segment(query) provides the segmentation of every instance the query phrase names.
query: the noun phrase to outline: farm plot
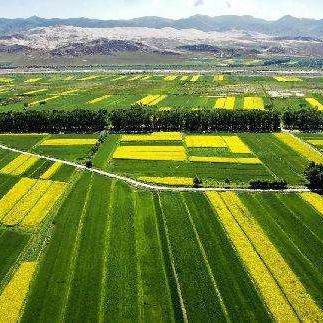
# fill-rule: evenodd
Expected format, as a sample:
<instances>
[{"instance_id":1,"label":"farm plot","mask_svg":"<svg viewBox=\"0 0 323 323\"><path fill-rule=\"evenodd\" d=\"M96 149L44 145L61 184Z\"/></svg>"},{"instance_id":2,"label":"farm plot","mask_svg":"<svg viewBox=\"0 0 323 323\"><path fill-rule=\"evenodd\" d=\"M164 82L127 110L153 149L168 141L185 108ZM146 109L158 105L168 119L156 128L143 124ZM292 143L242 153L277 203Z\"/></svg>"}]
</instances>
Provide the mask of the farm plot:
<instances>
[{"instance_id":1,"label":"farm plot","mask_svg":"<svg viewBox=\"0 0 323 323\"><path fill-rule=\"evenodd\" d=\"M81 160L86 157L90 150L92 146L96 144L98 137L97 133L92 135L53 135L47 138L34 147L33 147L32 151L46 156L60 158L58 159L68 160L72 161Z\"/></svg>"},{"instance_id":2,"label":"farm plot","mask_svg":"<svg viewBox=\"0 0 323 323\"><path fill-rule=\"evenodd\" d=\"M318 321L322 320L323 267L320 259L323 237L322 197L312 193L299 194L211 192L206 194L191 192L180 193L139 190L120 182L87 172L77 172L65 191L66 196L50 219L37 226L40 231L28 231L21 225L9 228L0 224L0 299L0 318L8 312L14 320L29 321L106 321L110 320L161 321L195 321L213 319L236 321L268 321L284 319ZM251 138L225 135L195 136L178 133L143 135L127 135L115 138L126 146L140 143L151 147L169 142L176 148L180 142L185 149L222 149L245 156L252 154ZM16 178L9 175L1 175L6 181L0 183L1 201L1 212L8 214L7 209L25 209L53 180L64 169L64 165L50 163L40 176L51 179ZM37 258L27 256L35 249L31 243L39 233L48 231L45 247L41 247ZM58 189L55 188L47 201L42 204L48 206ZM14 180L9 186L4 183L10 178ZM102 150L112 153L111 146ZM19 296L15 291L21 285ZM12 213L23 215L25 211Z\"/></svg>"},{"instance_id":3,"label":"farm plot","mask_svg":"<svg viewBox=\"0 0 323 323\"><path fill-rule=\"evenodd\" d=\"M307 134L302 133L297 136L300 138L322 153L323 153L323 134L319 133Z\"/></svg>"},{"instance_id":4,"label":"farm plot","mask_svg":"<svg viewBox=\"0 0 323 323\"><path fill-rule=\"evenodd\" d=\"M114 152L108 166L109 171L120 173L146 181L164 184L177 185L184 185L184 183L192 183L192 178L197 175L210 184L215 182L232 181L233 183L243 183L249 175L248 180L258 178L274 178L274 174L263 165L261 161L238 136L222 135L186 135L179 133L156 133L145 135L123 135L121 136L119 145Z\"/></svg>"}]
</instances>

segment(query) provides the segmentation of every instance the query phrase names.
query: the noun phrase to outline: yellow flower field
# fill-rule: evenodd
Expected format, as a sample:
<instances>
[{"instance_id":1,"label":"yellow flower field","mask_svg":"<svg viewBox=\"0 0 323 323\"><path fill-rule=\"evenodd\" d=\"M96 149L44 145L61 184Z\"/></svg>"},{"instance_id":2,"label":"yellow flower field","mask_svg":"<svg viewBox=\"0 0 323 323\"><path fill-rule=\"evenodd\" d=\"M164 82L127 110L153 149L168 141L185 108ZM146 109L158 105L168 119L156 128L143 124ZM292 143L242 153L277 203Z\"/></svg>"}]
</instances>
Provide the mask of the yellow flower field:
<instances>
[{"instance_id":1,"label":"yellow flower field","mask_svg":"<svg viewBox=\"0 0 323 323\"><path fill-rule=\"evenodd\" d=\"M182 161L186 160L186 153L184 147L180 146L118 146L113 155L113 159L123 159L146 160L165 160Z\"/></svg>"},{"instance_id":2,"label":"yellow flower field","mask_svg":"<svg viewBox=\"0 0 323 323\"><path fill-rule=\"evenodd\" d=\"M146 105L152 106L157 104L163 100L168 96L165 95L149 95L136 102L137 104Z\"/></svg>"},{"instance_id":3,"label":"yellow flower field","mask_svg":"<svg viewBox=\"0 0 323 323\"><path fill-rule=\"evenodd\" d=\"M18 322L19 320L20 313L23 307L26 297L28 293L29 287L36 269L37 263L35 262L23 262L19 267L9 282L5 287L0 296L0 322L6 323L7 322Z\"/></svg>"},{"instance_id":4,"label":"yellow flower field","mask_svg":"<svg viewBox=\"0 0 323 323\"><path fill-rule=\"evenodd\" d=\"M235 105L235 97L228 97L224 98L218 98L215 103L215 108L220 109L227 109L231 110L234 109Z\"/></svg>"},{"instance_id":5,"label":"yellow flower field","mask_svg":"<svg viewBox=\"0 0 323 323\"><path fill-rule=\"evenodd\" d=\"M137 75L132 77L128 80L130 81L134 81L139 79L143 76L141 75Z\"/></svg>"},{"instance_id":6,"label":"yellow flower field","mask_svg":"<svg viewBox=\"0 0 323 323\"><path fill-rule=\"evenodd\" d=\"M207 192L206 195L208 198L221 221L232 243L239 254L263 298L270 312L272 313L274 320L284 322L282 321L296 322L298 321L297 317L275 280L266 266L255 250L249 239L241 228L233 215L232 215L221 194L216 192Z\"/></svg>"},{"instance_id":7,"label":"yellow flower field","mask_svg":"<svg viewBox=\"0 0 323 323\"><path fill-rule=\"evenodd\" d=\"M189 135L185 136L185 142L186 146L190 148L197 147L210 148L214 147L215 148L220 148L225 147L227 146L222 136L216 135Z\"/></svg>"},{"instance_id":8,"label":"yellow flower field","mask_svg":"<svg viewBox=\"0 0 323 323\"><path fill-rule=\"evenodd\" d=\"M306 290L297 276L292 270L276 248L271 242L257 222L243 204L236 193L232 192L225 192L220 194L235 220L243 230L266 265L270 270L296 312L301 321L323 321L323 312L316 304Z\"/></svg>"},{"instance_id":9,"label":"yellow flower field","mask_svg":"<svg viewBox=\"0 0 323 323\"><path fill-rule=\"evenodd\" d=\"M44 92L48 90L47 88L43 88L43 89L36 90L25 92L24 95L29 95L33 94L40 93Z\"/></svg>"},{"instance_id":10,"label":"yellow flower field","mask_svg":"<svg viewBox=\"0 0 323 323\"><path fill-rule=\"evenodd\" d=\"M181 177L139 177L138 180L151 183L162 184L168 185L183 186L192 186L193 184L193 178Z\"/></svg>"},{"instance_id":11,"label":"yellow flower field","mask_svg":"<svg viewBox=\"0 0 323 323\"><path fill-rule=\"evenodd\" d=\"M156 133L146 134L122 135L121 137L121 141L125 142L138 141L181 141L182 139L182 134L179 132L154 132Z\"/></svg>"},{"instance_id":12,"label":"yellow flower field","mask_svg":"<svg viewBox=\"0 0 323 323\"><path fill-rule=\"evenodd\" d=\"M48 168L40 177L42 179L46 180L51 178L59 169L62 165L62 163L60 162L56 162Z\"/></svg>"},{"instance_id":13,"label":"yellow flower field","mask_svg":"<svg viewBox=\"0 0 323 323\"><path fill-rule=\"evenodd\" d=\"M0 201L0 221L17 203L18 205L19 200L34 186L37 181L38 180L26 178L21 178L7 193L7 194L2 197Z\"/></svg>"},{"instance_id":14,"label":"yellow flower field","mask_svg":"<svg viewBox=\"0 0 323 323\"><path fill-rule=\"evenodd\" d=\"M31 78L26 80L25 83L35 83L40 81L41 80L43 79L40 77L38 78Z\"/></svg>"},{"instance_id":15,"label":"yellow flower field","mask_svg":"<svg viewBox=\"0 0 323 323\"><path fill-rule=\"evenodd\" d=\"M100 102L112 96L110 95L103 95L103 96L96 98L87 102L89 104L95 104Z\"/></svg>"},{"instance_id":16,"label":"yellow flower field","mask_svg":"<svg viewBox=\"0 0 323 323\"><path fill-rule=\"evenodd\" d=\"M25 217L19 225L23 228L28 228L33 227L39 225L48 214L52 208L57 202L61 197L67 187L68 184L60 182L46 181L50 183L48 190L42 195L38 201Z\"/></svg>"},{"instance_id":17,"label":"yellow flower field","mask_svg":"<svg viewBox=\"0 0 323 323\"><path fill-rule=\"evenodd\" d=\"M308 140L309 143L315 146L323 146L323 140L321 139L315 139L313 140Z\"/></svg>"},{"instance_id":18,"label":"yellow flower field","mask_svg":"<svg viewBox=\"0 0 323 323\"><path fill-rule=\"evenodd\" d=\"M300 195L302 198L304 200L313 207L320 213L323 215L323 197L320 195L315 193L309 192L302 192L304 193L300 193Z\"/></svg>"},{"instance_id":19,"label":"yellow flower field","mask_svg":"<svg viewBox=\"0 0 323 323\"><path fill-rule=\"evenodd\" d=\"M250 154L251 152L249 148L238 136L234 135L232 136L222 136L223 140L225 141L226 145L232 153L239 153Z\"/></svg>"},{"instance_id":20,"label":"yellow flower field","mask_svg":"<svg viewBox=\"0 0 323 323\"><path fill-rule=\"evenodd\" d=\"M213 81L223 81L224 79L224 75L214 75Z\"/></svg>"},{"instance_id":21,"label":"yellow flower field","mask_svg":"<svg viewBox=\"0 0 323 323\"><path fill-rule=\"evenodd\" d=\"M102 76L100 75L91 75L89 76L88 76L78 79L80 81L84 81L93 80L98 78Z\"/></svg>"},{"instance_id":22,"label":"yellow flower field","mask_svg":"<svg viewBox=\"0 0 323 323\"><path fill-rule=\"evenodd\" d=\"M15 176L21 175L25 172L31 167L39 160L38 157L21 154L16 158L0 170L0 173L5 174L9 174Z\"/></svg>"},{"instance_id":23,"label":"yellow flower field","mask_svg":"<svg viewBox=\"0 0 323 323\"><path fill-rule=\"evenodd\" d=\"M185 81L189 79L189 76L185 75L187 76L182 76L180 79L180 81Z\"/></svg>"},{"instance_id":24,"label":"yellow flower field","mask_svg":"<svg viewBox=\"0 0 323 323\"><path fill-rule=\"evenodd\" d=\"M198 80L200 77L200 75L194 75L191 79L190 81L193 82L199 81Z\"/></svg>"},{"instance_id":25,"label":"yellow flower field","mask_svg":"<svg viewBox=\"0 0 323 323\"><path fill-rule=\"evenodd\" d=\"M110 81L118 81L123 79L127 77L126 75L122 75L124 76L120 76L113 79Z\"/></svg>"},{"instance_id":26,"label":"yellow flower field","mask_svg":"<svg viewBox=\"0 0 323 323\"><path fill-rule=\"evenodd\" d=\"M274 79L280 82L294 82L303 81L299 78L294 76L278 76L274 77Z\"/></svg>"},{"instance_id":27,"label":"yellow flower field","mask_svg":"<svg viewBox=\"0 0 323 323\"><path fill-rule=\"evenodd\" d=\"M73 139L63 138L60 138L56 139L48 139L42 142L41 145L42 146L64 146L83 145L93 145L97 143L97 139L93 138L94 139Z\"/></svg>"},{"instance_id":28,"label":"yellow flower field","mask_svg":"<svg viewBox=\"0 0 323 323\"><path fill-rule=\"evenodd\" d=\"M48 189L52 182L48 181L38 180L35 184L14 206L5 216L5 217L1 219L1 222L6 225L11 226L19 224L28 213L32 209L39 199Z\"/></svg>"},{"instance_id":29,"label":"yellow flower field","mask_svg":"<svg viewBox=\"0 0 323 323\"><path fill-rule=\"evenodd\" d=\"M323 104L320 103L317 99L313 98L305 98L306 101L314 108L316 108L321 111L322 109L323 111Z\"/></svg>"},{"instance_id":30,"label":"yellow flower field","mask_svg":"<svg viewBox=\"0 0 323 323\"><path fill-rule=\"evenodd\" d=\"M164 80L167 81L173 81L178 77L174 75L169 75L165 77Z\"/></svg>"},{"instance_id":31,"label":"yellow flower field","mask_svg":"<svg viewBox=\"0 0 323 323\"><path fill-rule=\"evenodd\" d=\"M14 81L10 78L8 78L0 77L0 83L10 83Z\"/></svg>"},{"instance_id":32,"label":"yellow flower field","mask_svg":"<svg viewBox=\"0 0 323 323\"><path fill-rule=\"evenodd\" d=\"M147 80L151 78L153 76L149 75L146 75L148 76L144 76L141 80Z\"/></svg>"},{"instance_id":33,"label":"yellow flower field","mask_svg":"<svg viewBox=\"0 0 323 323\"><path fill-rule=\"evenodd\" d=\"M289 133L276 133L275 136L284 143L289 146L294 150L309 160L318 163L323 163L323 155L304 142Z\"/></svg>"},{"instance_id":34,"label":"yellow flower field","mask_svg":"<svg viewBox=\"0 0 323 323\"><path fill-rule=\"evenodd\" d=\"M208 157L202 156L191 156L187 159L192 162L200 162L215 163L219 163L238 164L262 164L261 160L257 158L250 157L243 157L239 158L233 157L219 157L213 156Z\"/></svg>"},{"instance_id":35,"label":"yellow flower field","mask_svg":"<svg viewBox=\"0 0 323 323\"><path fill-rule=\"evenodd\" d=\"M244 97L244 107L242 108L250 110L251 109L255 109L264 110L264 102L262 98L261 97L257 97L252 96L248 97Z\"/></svg>"},{"instance_id":36,"label":"yellow flower field","mask_svg":"<svg viewBox=\"0 0 323 323\"><path fill-rule=\"evenodd\" d=\"M33 106L41 103L42 102L47 102L53 100L54 100L60 97L60 95L53 95L55 96L48 97L41 100L37 100L30 103L28 104L31 106Z\"/></svg>"}]
</instances>

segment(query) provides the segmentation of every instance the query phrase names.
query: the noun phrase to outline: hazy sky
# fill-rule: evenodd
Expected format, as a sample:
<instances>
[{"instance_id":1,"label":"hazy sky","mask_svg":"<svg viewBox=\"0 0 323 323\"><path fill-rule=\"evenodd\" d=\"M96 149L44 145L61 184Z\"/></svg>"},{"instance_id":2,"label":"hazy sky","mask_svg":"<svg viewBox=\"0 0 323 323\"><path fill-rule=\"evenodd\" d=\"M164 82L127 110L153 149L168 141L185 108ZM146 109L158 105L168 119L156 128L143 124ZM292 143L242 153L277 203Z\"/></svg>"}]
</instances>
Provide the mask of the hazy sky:
<instances>
[{"instance_id":1,"label":"hazy sky","mask_svg":"<svg viewBox=\"0 0 323 323\"><path fill-rule=\"evenodd\" d=\"M277 19L284 15L289 14L298 17L304 17L320 19L323 18L323 0L8 0L0 0L0 17L26 17L34 15L45 17L85 17L107 19L112 19L131 18L150 15L177 18L185 17L196 14L207 14L213 16L225 14L251 15L258 17L269 19Z\"/></svg>"}]
</instances>

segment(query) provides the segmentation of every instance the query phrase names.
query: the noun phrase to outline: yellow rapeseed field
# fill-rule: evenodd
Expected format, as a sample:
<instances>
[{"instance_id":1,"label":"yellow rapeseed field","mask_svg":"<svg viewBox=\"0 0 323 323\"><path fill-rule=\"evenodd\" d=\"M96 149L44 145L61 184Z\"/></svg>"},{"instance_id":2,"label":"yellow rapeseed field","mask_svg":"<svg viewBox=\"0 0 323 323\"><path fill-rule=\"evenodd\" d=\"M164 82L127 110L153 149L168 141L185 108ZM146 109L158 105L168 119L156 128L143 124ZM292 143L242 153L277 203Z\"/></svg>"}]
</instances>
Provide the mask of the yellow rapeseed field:
<instances>
[{"instance_id":1,"label":"yellow rapeseed field","mask_svg":"<svg viewBox=\"0 0 323 323\"><path fill-rule=\"evenodd\" d=\"M193 82L199 81L198 80L200 77L200 75L194 75L191 79L190 81Z\"/></svg>"},{"instance_id":2,"label":"yellow rapeseed field","mask_svg":"<svg viewBox=\"0 0 323 323\"><path fill-rule=\"evenodd\" d=\"M126 75L122 75L124 76L120 76L113 79L110 81L118 81L123 79L127 77Z\"/></svg>"},{"instance_id":3,"label":"yellow rapeseed field","mask_svg":"<svg viewBox=\"0 0 323 323\"><path fill-rule=\"evenodd\" d=\"M218 98L215 103L215 108L220 109L227 109L231 110L234 109L235 103L235 97L228 97L224 98Z\"/></svg>"},{"instance_id":4,"label":"yellow rapeseed field","mask_svg":"<svg viewBox=\"0 0 323 323\"><path fill-rule=\"evenodd\" d=\"M322 109L323 111L323 104L320 103L317 99L313 98L308 98L304 99L313 107L316 108L321 111Z\"/></svg>"},{"instance_id":5,"label":"yellow rapeseed field","mask_svg":"<svg viewBox=\"0 0 323 323\"><path fill-rule=\"evenodd\" d=\"M232 153L239 153L250 154L251 152L249 148L238 136L234 135L232 136L222 136L223 140L225 141L226 145Z\"/></svg>"},{"instance_id":6,"label":"yellow rapeseed field","mask_svg":"<svg viewBox=\"0 0 323 323\"><path fill-rule=\"evenodd\" d=\"M84 81L93 80L98 78L102 76L100 75L89 75L91 76L87 76L79 79L79 81Z\"/></svg>"},{"instance_id":7,"label":"yellow rapeseed field","mask_svg":"<svg viewBox=\"0 0 323 323\"><path fill-rule=\"evenodd\" d=\"M226 147L226 142L224 141L222 136L216 135L188 135L186 136L185 137L185 143L188 148L196 147L212 148L211 147L217 148Z\"/></svg>"},{"instance_id":8,"label":"yellow rapeseed field","mask_svg":"<svg viewBox=\"0 0 323 323\"><path fill-rule=\"evenodd\" d=\"M97 143L97 139L93 138L89 138L87 139L83 138L75 139L62 138L59 138L55 139L49 139L45 140L40 144L43 146L64 146L83 145L93 145Z\"/></svg>"},{"instance_id":9,"label":"yellow rapeseed field","mask_svg":"<svg viewBox=\"0 0 323 323\"><path fill-rule=\"evenodd\" d=\"M323 155L320 153L316 151L307 144L289 133L276 133L275 136L280 140L297 152L309 160L318 163L323 163Z\"/></svg>"},{"instance_id":10,"label":"yellow rapeseed field","mask_svg":"<svg viewBox=\"0 0 323 323\"><path fill-rule=\"evenodd\" d=\"M149 95L145 97L136 102L137 104L146 105L152 106L157 104L163 100L168 96L165 95Z\"/></svg>"},{"instance_id":11,"label":"yellow rapeseed field","mask_svg":"<svg viewBox=\"0 0 323 323\"><path fill-rule=\"evenodd\" d=\"M220 194L235 220L243 230L256 250L279 284L284 293L296 312L301 321L323 321L323 311L318 307L305 288L297 276L292 270L276 248L274 244L268 238L265 233L241 201L237 194L233 192L225 192Z\"/></svg>"},{"instance_id":12,"label":"yellow rapeseed field","mask_svg":"<svg viewBox=\"0 0 323 323\"><path fill-rule=\"evenodd\" d=\"M275 321L280 322L297 322L298 320L292 308L285 297L282 291L277 284L275 280L264 263L255 250L249 239L231 213L219 192L207 192L206 194L220 219L232 243L240 256L262 296L263 299L269 310L272 314Z\"/></svg>"},{"instance_id":13,"label":"yellow rapeseed field","mask_svg":"<svg viewBox=\"0 0 323 323\"><path fill-rule=\"evenodd\" d=\"M221 163L240 164L261 164L262 162L258 158L248 157L243 157L239 158L235 157L219 157L213 156L208 157L202 156L191 156L187 159L192 162L198 162L217 163Z\"/></svg>"},{"instance_id":14,"label":"yellow rapeseed field","mask_svg":"<svg viewBox=\"0 0 323 323\"><path fill-rule=\"evenodd\" d=\"M44 92L48 90L47 88L43 88L43 89L34 90L30 91L24 93L24 95L29 95L39 93Z\"/></svg>"},{"instance_id":15,"label":"yellow rapeseed field","mask_svg":"<svg viewBox=\"0 0 323 323\"><path fill-rule=\"evenodd\" d=\"M100 97L94 99L87 102L89 104L95 104L100 102L112 96L108 94L106 95L104 95Z\"/></svg>"},{"instance_id":16,"label":"yellow rapeseed field","mask_svg":"<svg viewBox=\"0 0 323 323\"><path fill-rule=\"evenodd\" d=\"M323 140L321 139L316 139L314 140L308 140L309 143L315 146L323 146Z\"/></svg>"},{"instance_id":17,"label":"yellow rapeseed field","mask_svg":"<svg viewBox=\"0 0 323 323\"><path fill-rule=\"evenodd\" d=\"M21 178L7 193L7 194L2 197L0 201L0 219L2 219L20 200L35 184L38 181L34 179L25 178Z\"/></svg>"},{"instance_id":18,"label":"yellow rapeseed field","mask_svg":"<svg viewBox=\"0 0 323 323\"><path fill-rule=\"evenodd\" d=\"M21 175L25 172L31 167L39 160L38 157L21 154L16 158L0 170L0 173L5 174L9 174L15 176Z\"/></svg>"},{"instance_id":19,"label":"yellow rapeseed field","mask_svg":"<svg viewBox=\"0 0 323 323\"><path fill-rule=\"evenodd\" d=\"M10 83L14 81L10 78L8 78L0 77L0 83Z\"/></svg>"},{"instance_id":20,"label":"yellow rapeseed field","mask_svg":"<svg viewBox=\"0 0 323 323\"><path fill-rule=\"evenodd\" d=\"M118 146L113 155L113 159L123 159L146 160L165 160L182 161L186 160L186 153L184 147L180 146Z\"/></svg>"},{"instance_id":21,"label":"yellow rapeseed field","mask_svg":"<svg viewBox=\"0 0 323 323\"><path fill-rule=\"evenodd\" d=\"M223 81L224 79L224 75L214 75L213 81Z\"/></svg>"},{"instance_id":22,"label":"yellow rapeseed field","mask_svg":"<svg viewBox=\"0 0 323 323\"><path fill-rule=\"evenodd\" d=\"M50 166L40 177L42 179L46 180L51 178L59 169L62 165L62 163L60 162L56 162Z\"/></svg>"},{"instance_id":23,"label":"yellow rapeseed field","mask_svg":"<svg viewBox=\"0 0 323 323\"><path fill-rule=\"evenodd\" d=\"M19 322L20 313L23 307L25 299L28 293L30 284L33 276L35 272L37 263L35 262L23 262L19 267L9 282L5 287L0 297L0 322L7 323Z\"/></svg>"},{"instance_id":24,"label":"yellow rapeseed field","mask_svg":"<svg viewBox=\"0 0 323 323\"><path fill-rule=\"evenodd\" d=\"M21 222L20 226L24 228L28 228L33 227L39 225L51 210L52 208L57 202L61 197L67 187L68 184L60 182L46 181L50 183L48 190L42 195L38 201Z\"/></svg>"},{"instance_id":25,"label":"yellow rapeseed field","mask_svg":"<svg viewBox=\"0 0 323 323\"><path fill-rule=\"evenodd\" d=\"M165 77L164 80L167 81L173 81L178 77L174 75L169 75Z\"/></svg>"},{"instance_id":26,"label":"yellow rapeseed field","mask_svg":"<svg viewBox=\"0 0 323 323\"><path fill-rule=\"evenodd\" d=\"M42 102L46 102L56 99L60 97L60 95L53 95L55 96L48 97L41 100L34 101L30 103L29 102L29 106L33 106L41 103Z\"/></svg>"},{"instance_id":27,"label":"yellow rapeseed field","mask_svg":"<svg viewBox=\"0 0 323 323\"><path fill-rule=\"evenodd\" d=\"M320 195L315 193L309 192L302 192L304 193L300 193L301 198L311 205L320 213L323 215L323 197Z\"/></svg>"},{"instance_id":28,"label":"yellow rapeseed field","mask_svg":"<svg viewBox=\"0 0 323 323\"><path fill-rule=\"evenodd\" d=\"M243 108L248 110L253 109L263 110L265 109L264 104L264 102L262 98L260 97L251 96L247 97L244 97L244 106Z\"/></svg>"},{"instance_id":29,"label":"yellow rapeseed field","mask_svg":"<svg viewBox=\"0 0 323 323\"><path fill-rule=\"evenodd\" d=\"M132 77L128 80L130 81L134 81L139 79L143 76L141 75L137 75Z\"/></svg>"},{"instance_id":30,"label":"yellow rapeseed field","mask_svg":"<svg viewBox=\"0 0 323 323\"><path fill-rule=\"evenodd\" d=\"M25 83L35 83L43 79L40 77L38 78L31 78L26 80Z\"/></svg>"},{"instance_id":31,"label":"yellow rapeseed field","mask_svg":"<svg viewBox=\"0 0 323 323\"><path fill-rule=\"evenodd\" d=\"M183 186L192 186L193 184L193 178L181 177L139 177L138 180L151 183L162 184L168 185Z\"/></svg>"},{"instance_id":32,"label":"yellow rapeseed field","mask_svg":"<svg viewBox=\"0 0 323 323\"><path fill-rule=\"evenodd\" d=\"M180 81L185 81L189 79L189 76L185 75L187 76L182 76L180 79Z\"/></svg>"},{"instance_id":33,"label":"yellow rapeseed field","mask_svg":"<svg viewBox=\"0 0 323 323\"><path fill-rule=\"evenodd\" d=\"M181 141L182 139L182 134L179 132L154 132L156 133L146 134L122 135L121 137L121 141L125 142L134 141Z\"/></svg>"},{"instance_id":34,"label":"yellow rapeseed field","mask_svg":"<svg viewBox=\"0 0 323 323\"><path fill-rule=\"evenodd\" d=\"M150 75L149 75L142 77L141 81L142 80L147 80L151 78L153 76Z\"/></svg>"},{"instance_id":35,"label":"yellow rapeseed field","mask_svg":"<svg viewBox=\"0 0 323 323\"><path fill-rule=\"evenodd\" d=\"M32 209L39 199L47 190L52 183L49 181L38 180L35 184L14 206L5 216L5 217L1 219L1 222L6 225L11 226L19 224L28 213Z\"/></svg>"},{"instance_id":36,"label":"yellow rapeseed field","mask_svg":"<svg viewBox=\"0 0 323 323\"><path fill-rule=\"evenodd\" d=\"M274 79L280 82L296 82L301 81L301 79L297 77L293 76L277 76L275 77L274 78Z\"/></svg>"}]
</instances>

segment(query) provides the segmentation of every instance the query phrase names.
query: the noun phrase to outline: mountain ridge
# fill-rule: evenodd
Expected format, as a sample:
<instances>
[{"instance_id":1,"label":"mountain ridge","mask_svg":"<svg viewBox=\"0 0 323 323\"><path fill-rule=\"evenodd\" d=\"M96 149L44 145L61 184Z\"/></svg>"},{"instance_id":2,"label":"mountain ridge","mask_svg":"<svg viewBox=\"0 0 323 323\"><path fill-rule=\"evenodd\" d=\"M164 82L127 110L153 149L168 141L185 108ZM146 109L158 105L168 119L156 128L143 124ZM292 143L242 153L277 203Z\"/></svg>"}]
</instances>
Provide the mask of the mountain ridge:
<instances>
[{"instance_id":1,"label":"mountain ridge","mask_svg":"<svg viewBox=\"0 0 323 323\"><path fill-rule=\"evenodd\" d=\"M140 17L127 20L104 20L87 18L83 17L77 18L42 18L37 16L33 16L28 18L0 18L0 35L7 35L22 32L34 28L61 25L89 28L137 27L155 28L159 29L168 27L178 29L197 29L205 32L218 31L227 31L235 29L250 32L257 32L277 36L293 36L306 37L308 36L323 37L323 19L318 20L306 18L298 18L288 15L284 16L279 19L271 21L247 15L240 16L236 15L224 15L211 17L211 16L197 14L188 18L174 19L151 16Z\"/></svg>"}]
</instances>

